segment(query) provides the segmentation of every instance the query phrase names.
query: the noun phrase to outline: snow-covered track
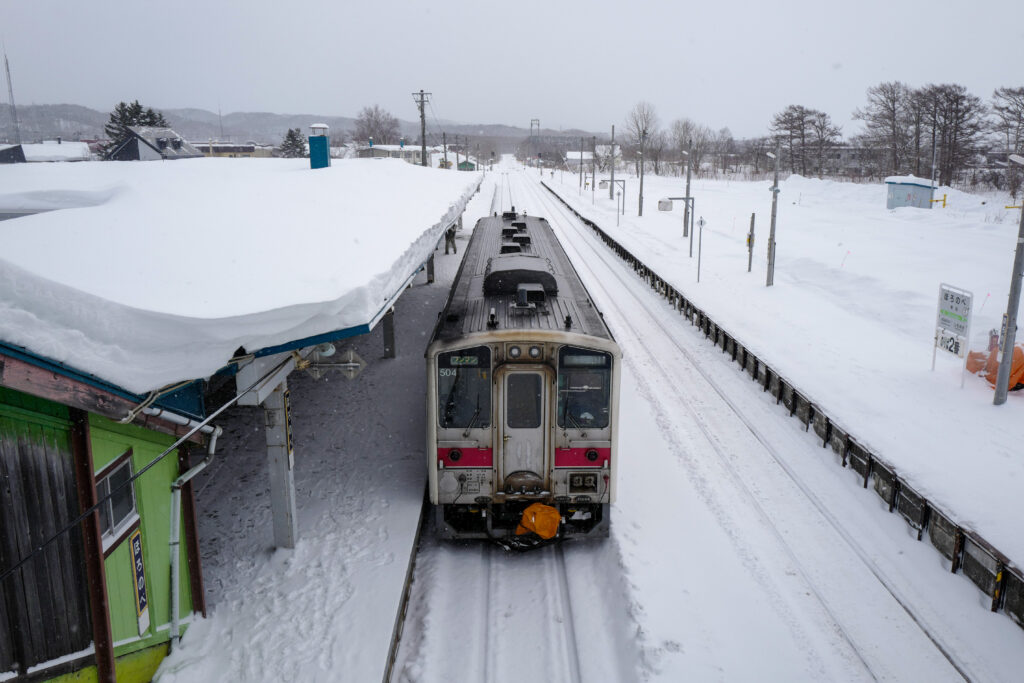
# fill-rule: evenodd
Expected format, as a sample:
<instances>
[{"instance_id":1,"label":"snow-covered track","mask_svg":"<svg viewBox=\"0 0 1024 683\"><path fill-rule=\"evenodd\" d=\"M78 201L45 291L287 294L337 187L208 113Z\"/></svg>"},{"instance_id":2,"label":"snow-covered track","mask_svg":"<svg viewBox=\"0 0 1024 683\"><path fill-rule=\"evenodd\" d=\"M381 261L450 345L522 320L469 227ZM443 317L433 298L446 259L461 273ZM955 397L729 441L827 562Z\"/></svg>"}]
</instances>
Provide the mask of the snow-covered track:
<instances>
[{"instance_id":1,"label":"snow-covered track","mask_svg":"<svg viewBox=\"0 0 1024 683\"><path fill-rule=\"evenodd\" d=\"M666 304L651 295L647 283L627 271L580 221L563 205L537 187L536 194L554 228L572 234L562 241L591 291L597 294L630 363L646 378L652 399L674 395L671 406L685 406L692 424L700 432L699 451L714 453L718 461L715 467L682 447L678 454L705 482L728 480L730 487L744 498L802 578L809 594L813 594L841 639L845 641L871 677L880 679L921 675L922 671L902 669L898 651L881 644L864 627L863 611L839 593L846 592L882 611L877 617L904 620L898 631L907 639L911 630L918 630L942 656L932 659L936 675L970 677L939 631L931 626L934 616L907 600L865 549L848 532L827 506L785 461L757 426L743 414L685 346L677 340L678 331L665 322ZM818 548L795 547L789 536L794 524L829 527L832 532ZM779 518L778 497L764 493L765 486L789 487L788 500L797 491L807 504L799 515ZM632 332L639 317L644 321L640 328L660 330L657 340ZM759 448L770 460L757 456L761 466L750 466L746 449ZM716 484L707 484L709 503L716 504ZM726 403L733 414L726 417L713 404ZM841 591L832 590L838 578L845 584ZM625 292L631 293L629 306L622 304ZM761 490L755 491L745 481L756 481ZM735 438L738 426L745 434Z\"/></svg>"},{"instance_id":2,"label":"snow-covered track","mask_svg":"<svg viewBox=\"0 0 1024 683\"><path fill-rule=\"evenodd\" d=\"M817 399L810 398L737 339L717 324L714 320L595 224L578 213L542 181L543 186L556 198L555 206L572 215L595 232L608 248L624 260L649 287L667 300L672 309L698 327L707 339L718 347L779 403L820 439L822 448L830 449L842 467L850 467L857 475L857 481L865 489L871 487L887 506L889 511L898 513L915 532L919 541L927 539L946 559L950 570L967 578L986 595L991 611L1003 611L1018 625L1024 627L1024 571L1014 566L1007 557L975 531L955 521L955 517L934 504L905 481L891 465L864 445L825 411Z\"/></svg>"},{"instance_id":3,"label":"snow-covered track","mask_svg":"<svg viewBox=\"0 0 1024 683\"><path fill-rule=\"evenodd\" d=\"M490 543L442 541L431 533L429 523L420 548L405 628L407 636L400 641L391 681L472 680L488 683L518 682L525 680L555 680L576 683L599 680L635 680L637 659L630 634L631 624L617 554L612 541L583 540L522 553L510 552Z\"/></svg>"}]
</instances>

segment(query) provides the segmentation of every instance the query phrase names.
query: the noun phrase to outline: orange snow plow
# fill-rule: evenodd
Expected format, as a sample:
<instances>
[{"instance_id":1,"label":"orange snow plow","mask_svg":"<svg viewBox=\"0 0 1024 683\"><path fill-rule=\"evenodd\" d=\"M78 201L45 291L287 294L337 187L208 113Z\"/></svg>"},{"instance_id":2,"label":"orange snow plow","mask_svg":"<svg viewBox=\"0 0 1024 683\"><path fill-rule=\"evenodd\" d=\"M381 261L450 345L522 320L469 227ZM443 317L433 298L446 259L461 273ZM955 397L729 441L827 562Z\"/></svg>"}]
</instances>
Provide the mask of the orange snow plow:
<instances>
[{"instance_id":1,"label":"orange snow plow","mask_svg":"<svg viewBox=\"0 0 1024 683\"><path fill-rule=\"evenodd\" d=\"M532 503L523 512L522 518L516 530L516 535L523 535L531 532L537 534L541 539L548 540L552 538L557 534L561 518L559 511L553 507L539 503Z\"/></svg>"},{"instance_id":2,"label":"orange snow plow","mask_svg":"<svg viewBox=\"0 0 1024 683\"><path fill-rule=\"evenodd\" d=\"M967 370L985 379L994 388L997 379L1000 357L999 351L995 344L990 344L990 350L986 352L982 351L972 351L968 353ZM1024 388L1024 344L1016 344L1013 350L1008 389L1012 391Z\"/></svg>"}]
</instances>

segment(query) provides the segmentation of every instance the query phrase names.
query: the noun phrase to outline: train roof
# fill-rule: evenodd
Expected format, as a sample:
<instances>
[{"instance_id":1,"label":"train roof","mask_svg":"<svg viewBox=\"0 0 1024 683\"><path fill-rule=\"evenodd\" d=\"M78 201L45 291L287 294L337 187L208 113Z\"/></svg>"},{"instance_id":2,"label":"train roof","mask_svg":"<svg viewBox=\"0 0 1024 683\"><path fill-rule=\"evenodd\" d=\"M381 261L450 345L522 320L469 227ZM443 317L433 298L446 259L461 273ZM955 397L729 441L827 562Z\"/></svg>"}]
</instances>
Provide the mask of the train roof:
<instances>
[{"instance_id":1,"label":"train roof","mask_svg":"<svg viewBox=\"0 0 1024 683\"><path fill-rule=\"evenodd\" d=\"M434 340L450 341L470 334L508 330L566 331L611 340L612 336L547 221L538 217L506 212L498 216L485 217L477 222L447 302L434 334Z\"/></svg>"}]
</instances>

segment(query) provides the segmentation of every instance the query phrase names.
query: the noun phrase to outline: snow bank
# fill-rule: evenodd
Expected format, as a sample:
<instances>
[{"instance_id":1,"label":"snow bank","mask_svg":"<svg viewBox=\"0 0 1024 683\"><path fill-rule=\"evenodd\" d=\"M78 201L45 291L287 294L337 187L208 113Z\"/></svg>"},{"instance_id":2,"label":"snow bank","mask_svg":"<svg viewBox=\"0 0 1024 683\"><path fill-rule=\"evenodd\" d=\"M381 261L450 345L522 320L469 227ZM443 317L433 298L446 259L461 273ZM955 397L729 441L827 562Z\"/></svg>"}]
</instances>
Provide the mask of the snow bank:
<instances>
[{"instance_id":1,"label":"snow bank","mask_svg":"<svg viewBox=\"0 0 1024 683\"><path fill-rule=\"evenodd\" d=\"M310 170L307 160L201 159L167 162L93 162L0 168L0 211L48 211L1 223L4 247L0 260L0 338L140 393L180 380L207 376L224 365L240 345L251 350L368 322L433 250L444 228L459 215L479 182L479 176L427 169L396 160L345 160L326 169Z\"/></svg>"}]
</instances>

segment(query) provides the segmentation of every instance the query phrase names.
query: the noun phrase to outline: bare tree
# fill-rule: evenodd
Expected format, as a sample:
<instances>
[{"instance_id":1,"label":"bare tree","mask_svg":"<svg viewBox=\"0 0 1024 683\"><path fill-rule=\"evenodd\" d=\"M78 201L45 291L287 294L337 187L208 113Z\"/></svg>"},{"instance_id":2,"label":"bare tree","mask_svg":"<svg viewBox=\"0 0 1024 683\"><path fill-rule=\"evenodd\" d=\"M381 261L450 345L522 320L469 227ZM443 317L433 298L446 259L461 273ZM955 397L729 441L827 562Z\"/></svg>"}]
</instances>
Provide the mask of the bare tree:
<instances>
[{"instance_id":1,"label":"bare tree","mask_svg":"<svg viewBox=\"0 0 1024 683\"><path fill-rule=\"evenodd\" d=\"M770 130L775 137L779 145L785 149L788 155L790 170L807 176L807 145L810 132L810 123L814 111L800 105L790 105L785 109L774 116L770 125Z\"/></svg>"},{"instance_id":2,"label":"bare tree","mask_svg":"<svg viewBox=\"0 0 1024 683\"><path fill-rule=\"evenodd\" d=\"M661 171L660 165L668 145L668 138L664 131L660 129L656 129L648 134L646 145L646 156L653 165L653 171L655 175L659 175Z\"/></svg>"},{"instance_id":3,"label":"bare tree","mask_svg":"<svg viewBox=\"0 0 1024 683\"><path fill-rule=\"evenodd\" d=\"M863 147L885 149L888 157L888 171L892 174L899 174L904 166L906 153L910 138L909 105L911 91L904 83L892 81L873 86L867 89L868 105L862 109L856 109L853 113L853 118L864 121L865 130L858 138Z\"/></svg>"},{"instance_id":4,"label":"bare tree","mask_svg":"<svg viewBox=\"0 0 1024 683\"><path fill-rule=\"evenodd\" d=\"M819 178L826 172L826 160L828 153L838 142L841 132L840 127L834 124L827 113L819 111L812 111L810 123L813 150Z\"/></svg>"},{"instance_id":5,"label":"bare tree","mask_svg":"<svg viewBox=\"0 0 1024 683\"><path fill-rule=\"evenodd\" d=\"M359 113L355 121L355 130L352 137L356 140L365 141L372 139L377 144L395 144L400 138L398 119L376 104L371 107L364 107Z\"/></svg>"},{"instance_id":6,"label":"bare tree","mask_svg":"<svg viewBox=\"0 0 1024 683\"><path fill-rule=\"evenodd\" d=\"M716 133L712 135L711 144L714 154L713 161L713 165L715 172L728 170L730 156L735 152L735 141L728 127L724 127Z\"/></svg>"},{"instance_id":7,"label":"bare tree","mask_svg":"<svg viewBox=\"0 0 1024 683\"><path fill-rule=\"evenodd\" d=\"M644 101L639 101L626 117L626 127L628 135L634 142L639 144L639 173L638 216L643 216L643 186L645 161L644 157L645 147L648 136L656 132L659 124L653 105Z\"/></svg>"},{"instance_id":8,"label":"bare tree","mask_svg":"<svg viewBox=\"0 0 1024 683\"><path fill-rule=\"evenodd\" d=\"M1024 153L1024 87L1016 88L1002 87L995 90L992 100L992 107L994 118L994 131L998 136L1007 155L1015 153ZM1014 200L1021 187L1022 181L1021 169L1010 162L1007 169L1007 186Z\"/></svg>"},{"instance_id":9,"label":"bare tree","mask_svg":"<svg viewBox=\"0 0 1024 683\"><path fill-rule=\"evenodd\" d=\"M670 128L671 145L681 158L682 152L687 151L689 146L690 160L694 172L699 172L704 156L707 154L712 136L712 131L706 126L697 123L687 118L674 120Z\"/></svg>"},{"instance_id":10,"label":"bare tree","mask_svg":"<svg viewBox=\"0 0 1024 683\"><path fill-rule=\"evenodd\" d=\"M995 121L993 129L999 135L1006 150L1011 153L1024 152L1024 87L1015 88L1001 87L994 91L992 99L992 111Z\"/></svg>"},{"instance_id":11,"label":"bare tree","mask_svg":"<svg viewBox=\"0 0 1024 683\"><path fill-rule=\"evenodd\" d=\"M987 128L987 108L979 98L967 92L964 86L956 84L928 85L924 90L924 96L932 109L932 130L934 143L937 149L939 182L949 186L969 162Z\"/></svg>"},{"instance_id":12,"label":"bare tree","mask_svg":"<svg viewBox=\"0 0 1024 683\"><path fill-rule=\"evenodd\" d=\"M909 159L908 166L915 176L924 177L931 163L931 150L935 143L933 122L935 109L931 93L924 88L911 91L907 104L907 115L908 146L907 155Z\"/></svg>"},{"instance_id":13,"label":"bare tree","mask_svg":"<svg viewBox=\"0 0 1024 683\"><path fill-rule=\"evenodd\" d=\"M647 137L651 135L657 130L659 122L653 105L645 101L639 101L626 116L626 129L628 138L633 147L643 152ZM638 161L638 175L641 169Z\"/></svg>"},{"instance_id":14,"label":"bare tree","mask_svg":"<svg viewBox=\"0 0 1024 683\"><path fill-rule=\"evenodd\" d=\"M775 150L770 138L766 136L762 136L747 140L744 145L746 149L747 162L752 165L754 174L758 174L761 170L760 166L767 159L766 152ZM768 168L766 164L765 171Z\"/></svg>"}]
</instances>

